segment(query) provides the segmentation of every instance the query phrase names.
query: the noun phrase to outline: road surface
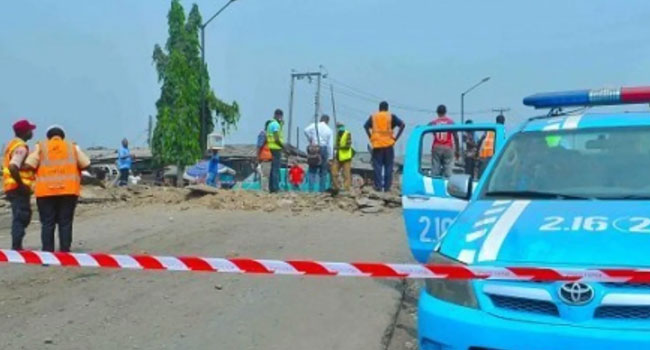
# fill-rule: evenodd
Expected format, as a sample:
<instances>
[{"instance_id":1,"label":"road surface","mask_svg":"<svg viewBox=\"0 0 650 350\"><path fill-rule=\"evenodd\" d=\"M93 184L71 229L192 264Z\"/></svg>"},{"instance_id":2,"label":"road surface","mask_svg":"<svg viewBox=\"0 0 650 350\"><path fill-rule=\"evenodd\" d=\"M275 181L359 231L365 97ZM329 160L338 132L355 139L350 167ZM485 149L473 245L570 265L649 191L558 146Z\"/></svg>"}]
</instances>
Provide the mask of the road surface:
<instances>
[{"instance_id":1,"label":"road surface","mask_svg":"<svg viewBox=\"0 0 650 350\"><path fill-rule=\"evenodd\" d=\"M410 349L413 343L413 299L403 293L405 284L400 281L342 278L225 275L204 273L123 271L12 265L0 265L0 349L343 349ZM128 254L189 255L342 261L360 260L402 262L410 262L399 209L372 216L338 210L293 214L289 211L220 211L196 206L162 205L104 208L97 206L81 206L75 225L73 249L79 251L97 251ZM35 222L30 226L25 245L29 249L39 249L39 224ZM7 216L0 218L0 247L10 247Z\"/></svg>"}]
</instances>

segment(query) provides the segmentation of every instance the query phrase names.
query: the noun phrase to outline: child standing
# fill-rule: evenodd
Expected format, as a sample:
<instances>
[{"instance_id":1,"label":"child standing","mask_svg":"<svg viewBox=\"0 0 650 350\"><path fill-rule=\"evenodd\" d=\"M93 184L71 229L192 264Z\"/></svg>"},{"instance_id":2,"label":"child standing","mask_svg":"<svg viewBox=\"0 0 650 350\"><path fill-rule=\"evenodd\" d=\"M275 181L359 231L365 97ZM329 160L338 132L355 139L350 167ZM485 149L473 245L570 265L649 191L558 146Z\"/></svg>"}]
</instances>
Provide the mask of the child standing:
<instances>
[{"instance_id":1,"label":"child standing","mask_svg":"<svg viewBox=\"0 0 650 350\"><path fill-rule=\"evenodd\" d=\"M291 185L293 190L299 190L300 186L303 182L305 174L305 172L303 168L297 164L298 163L294 160L289 171L289 181Z\"/></svg>"}]
</instances>

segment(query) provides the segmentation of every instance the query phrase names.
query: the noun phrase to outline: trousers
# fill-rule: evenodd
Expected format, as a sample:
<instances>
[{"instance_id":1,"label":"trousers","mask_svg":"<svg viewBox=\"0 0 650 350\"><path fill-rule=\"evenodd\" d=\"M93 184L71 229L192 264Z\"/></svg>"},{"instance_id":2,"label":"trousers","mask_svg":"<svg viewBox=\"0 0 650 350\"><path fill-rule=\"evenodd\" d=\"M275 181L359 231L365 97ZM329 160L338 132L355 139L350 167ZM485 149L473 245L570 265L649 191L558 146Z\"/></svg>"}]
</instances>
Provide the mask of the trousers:
<instances>
[{"instance_id":1,"label":"trousers","mask_svg":"<svg viewBox=\"0 0 650 350\"><path fill-rule=\"evenodd\" d=\"M57 225L59 229L59 247L61 252L69 252L71 247L72 239L74 215L78 199L78 196L68 195L62 196L54 196L37 198L37 202L42 228L41 232L42 248L43 251L53 252L55 248L54 236Z\"/></svg>"},{"instance_id":2,"label":"trousers","mask_svg":"<svg viewBox=\"0 0 650 350\"><path fill-rule=\"evenodd\" d=\"M9 191L7 194L7 198L10 202L12 211L12 223L11 227L12 247L13 250L23 250L23 241L26 229L30 224L32 216L32 212L30 202L31 196L28 194L23 194L16 191Z\"/></svg>"},{"instance_id":3,"label":"trousers","mask_svg":"<svg viewBox=\"0 0 650 350\"><path fill-rule=\"evenodd\" d=\"M351 186L351 165L352 161L348 160L343 162L337 160L333 160L331 170L332 186L334 190L341 190L340 177L342 171L343 183L343 191L349 191Z\"/></svg>"},{"instance_id":4,"label":"trousers","mask_svg":"<svg viewBox=\"0 0 650 350\"><path fill-rule=\"evenodd\" d=\"M280 191L280 171L282 160L282 150L271 150L272 156L271 168L270 172L269 185L269 192L274 193Z\"/></svg>"},{"instance_id":5,"label":"trousers","mask_svg":"<svg viewBox=\"0 0 650 350\"><path fill-rule=\"evenodd\" d=\"M374 173L374 187L376 191L380 191L389 192L392 185L394 158L394 147L387 147L385 148L376 148L372 150L372 161Z\"/></svg>"}]
</instances>

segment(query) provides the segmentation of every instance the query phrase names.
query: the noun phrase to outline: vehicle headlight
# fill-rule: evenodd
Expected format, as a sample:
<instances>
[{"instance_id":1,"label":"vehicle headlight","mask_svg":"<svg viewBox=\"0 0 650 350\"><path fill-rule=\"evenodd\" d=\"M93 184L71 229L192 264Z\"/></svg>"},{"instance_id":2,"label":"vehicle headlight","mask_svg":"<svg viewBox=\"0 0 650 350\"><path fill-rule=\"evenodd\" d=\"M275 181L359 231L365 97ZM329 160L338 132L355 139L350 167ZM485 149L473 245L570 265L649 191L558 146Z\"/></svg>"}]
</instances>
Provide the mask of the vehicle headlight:
<instances>
[{"instance_id":1,"label":"vehicle headlight","mask_svg":"<svg viewBox=\"0 0 650 350\"><path fill-rule=\"evenodd\" d=\"M444 301L467 307L478 309L478 303L470 280L429 279L426 279L425 286L427 293L435 297ZM434 252L430 259L430 264L439 264L456 265L460 263L437 252Z\"/></svg>"}]
</instances>

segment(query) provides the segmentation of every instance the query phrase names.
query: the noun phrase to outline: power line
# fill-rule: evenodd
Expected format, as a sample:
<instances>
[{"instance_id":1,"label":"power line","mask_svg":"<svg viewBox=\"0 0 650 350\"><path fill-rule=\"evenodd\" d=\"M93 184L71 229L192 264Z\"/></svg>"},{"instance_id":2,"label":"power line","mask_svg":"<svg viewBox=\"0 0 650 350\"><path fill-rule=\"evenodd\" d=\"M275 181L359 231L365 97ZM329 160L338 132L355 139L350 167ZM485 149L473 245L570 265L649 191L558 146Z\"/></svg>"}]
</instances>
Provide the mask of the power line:
<instances>
[{"instance_id":1,"label":"power line","mask_svg":"<svg viewBox=\"0 0 650 350\"><path fill-rule=\"evenodd\" d=\"M341 95L373 103L378 103L385 99L372 93L361 90L339 80L329 77L328 79L343 90L339 89L335 90L335 94ZM394 102L390 102L391 108L410 112L421 113L431 115L435 115L435 111L431 109L414 106L392 101ZM470 115L485 114L493 112L491 109L485 109L479 110L465 112L466 115ZM454 116L461 114L458 112L449 112L446 114Z\"/></svg>"},{"instance_id":2,"label":"power line","mask_svg":"<svg viewBox=\"0 0 650 350\"><path fill-rule=\"evenodd\" d=\"M336 84L355 93L357 95L373 102L379 102L385 99L377 95L360 89L336 79L330 77L329 79ZM390 106L400 109L426 113L434 113L435 111L431 109L412 105L394 101L392 101Z\"/></svg>"}]
</instances>

